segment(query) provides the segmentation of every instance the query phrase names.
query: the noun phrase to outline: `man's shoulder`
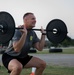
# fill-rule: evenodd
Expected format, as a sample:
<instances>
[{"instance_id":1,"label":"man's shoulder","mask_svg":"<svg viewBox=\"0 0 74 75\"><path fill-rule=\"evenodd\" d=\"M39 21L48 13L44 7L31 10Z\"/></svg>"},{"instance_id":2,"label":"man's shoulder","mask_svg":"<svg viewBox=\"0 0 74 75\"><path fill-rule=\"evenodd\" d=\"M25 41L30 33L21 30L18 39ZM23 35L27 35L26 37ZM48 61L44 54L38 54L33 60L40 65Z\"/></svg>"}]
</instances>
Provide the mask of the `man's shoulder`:
<instances>
[{"instance_id":1,"label":"man's shoulder","mask_svg":"<svg viewBox=\"0 0 74 75\"><path fill-rule=\"evenodd\" d=\"M16 29L14 35L14 37L21 37L22 33L20 32L21 31Z\"/></svg>"},{"instance_id":2,"label":"man's shoulder","mask_svg":"<svg viewBox=\"0 0 74 75\"><path fill-rule=\"evenodd\" d=\"M33 30L30 31L35 34L36 32Z\"/></svg>"},{"instance_id":3,"label":"man's shoulder","mask_svg":"<svg viewBox=\"0 0 74 75\"><path fill-rule=\"evenodd\" d=\"M20 34L21 34L20 30L16 29L15 32L15 33Z\"/></svg>"}]
</instances>

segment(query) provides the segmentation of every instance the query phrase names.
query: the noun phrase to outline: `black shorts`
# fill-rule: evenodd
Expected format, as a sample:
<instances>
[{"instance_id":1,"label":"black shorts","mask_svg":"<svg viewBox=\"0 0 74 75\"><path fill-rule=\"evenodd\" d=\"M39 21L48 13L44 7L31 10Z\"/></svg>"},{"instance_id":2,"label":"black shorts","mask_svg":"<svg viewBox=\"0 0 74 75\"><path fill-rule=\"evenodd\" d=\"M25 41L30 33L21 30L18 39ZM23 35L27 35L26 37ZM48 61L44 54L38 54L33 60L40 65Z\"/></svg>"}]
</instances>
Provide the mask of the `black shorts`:
<instances>
[{"instance_id":1,"label":"black shorts","mask_svg":"<svg viewBox=\"0 0 74 75\"><path fill-rule=\"evenodd\" d=\"M11 56L5 53L2 55L2 61L4 66L8 69L8 65L11 60L13 59L17 59L23 66L24 67L30 60L33 56L27 55L27 56L23 58L19 58L14 56ZM9 69L8 72L10 73Z\"/></svg>"}]
</instances>

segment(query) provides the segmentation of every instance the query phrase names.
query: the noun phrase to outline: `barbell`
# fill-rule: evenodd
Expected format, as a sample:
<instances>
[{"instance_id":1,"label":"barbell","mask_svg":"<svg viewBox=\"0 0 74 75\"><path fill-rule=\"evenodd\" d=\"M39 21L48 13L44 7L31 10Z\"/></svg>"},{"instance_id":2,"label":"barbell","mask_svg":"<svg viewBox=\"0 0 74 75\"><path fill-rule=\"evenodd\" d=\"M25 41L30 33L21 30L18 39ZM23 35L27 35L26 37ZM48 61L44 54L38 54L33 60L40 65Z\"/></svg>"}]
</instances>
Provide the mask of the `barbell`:
<instances>
[{"instance_id":1,"label":"barbell","mask_svg":"<svg viewBox=\"0 0 74 75\"><path fill-rule=\"evenodd\" d=\"M15 22L11 14L7 12L3 11L1 12L0 13L0 43L3 43L1 44L9 42L12 38L14 36L15 30L16 29L20 29L22 29L17 27L17 28L15 26ZM46 31L46 35L49 41L50 40L52 42L57 44L63 41L66 37L68 32L67 33L67 29L66 25L62 20L58 19L54 19L50 21L47 25L45 31ZM39 31L42 29L31 29L34 30ZM28 30L30 30L29 28Z\"/></svg>"}]
</instances>

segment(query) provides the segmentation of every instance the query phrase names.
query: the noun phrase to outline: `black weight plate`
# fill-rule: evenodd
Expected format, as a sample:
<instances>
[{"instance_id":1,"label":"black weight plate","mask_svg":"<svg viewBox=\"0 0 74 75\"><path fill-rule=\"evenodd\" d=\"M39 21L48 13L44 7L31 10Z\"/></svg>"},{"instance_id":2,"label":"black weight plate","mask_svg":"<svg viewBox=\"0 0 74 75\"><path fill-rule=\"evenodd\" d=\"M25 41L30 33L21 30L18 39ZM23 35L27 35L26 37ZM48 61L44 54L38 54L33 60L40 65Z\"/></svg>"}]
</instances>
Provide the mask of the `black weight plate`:
<instances>
[{"instance_id":1,"label":"black weight plate","mask_svg":"<svg viewBox=\"0 0 74 75\"><path fill-rule=\"evenodd\" d=\"M66 38L67 34L67 29L66 25L62 20L58 19L53 19L55 20L50 21L47 26L46 29L46 34L48 39L53 43L57 44L61 42ZM53 33L53 29L57 29L57 33L55 34ZM51 31L48 31L49 30Z\"/></svg>"},{"instance_id":2,"label":"black weight plate","mask_svg":"<svg viewBox=\"0 0 74 75\"><path fill-rule=\"evenodd\" d=\"M8 12L2 11L4 12L0 12L0 25L3 25L4 33L1 33L0 36L0 43L3 43L1 44L9 42L13 36L15 31L15 23L13 18Z\"/></svg>"}]
</instances>

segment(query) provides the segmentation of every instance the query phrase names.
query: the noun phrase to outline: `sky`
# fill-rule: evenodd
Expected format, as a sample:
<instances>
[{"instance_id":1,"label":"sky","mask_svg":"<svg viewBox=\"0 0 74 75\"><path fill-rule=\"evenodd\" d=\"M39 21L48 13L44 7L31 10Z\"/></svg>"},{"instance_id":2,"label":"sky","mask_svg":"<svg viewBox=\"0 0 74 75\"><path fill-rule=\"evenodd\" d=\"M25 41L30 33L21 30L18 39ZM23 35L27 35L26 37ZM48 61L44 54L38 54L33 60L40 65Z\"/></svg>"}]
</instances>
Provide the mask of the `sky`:
<instances>
[{"instance_id":1,"label":"sky","mask_svg":"<svg viewBox=\"0 0 74 75\"><path fill-rule=\"evenodd\" d=\"M13 17L14 18L16 27L19 25L22 25L23 23L23 16L26 12L30 12L34 13L35 17L36 15L36 21L37 19L36 27L34 27L40 29L41 27L42 26L45 30L47 25L51 20L58 18L56 19L60 19L64 21L66 25L68 30L68 34L67 35L74 39L74 0L0 0L0 11L5 11L10 13ZM37 32L38 37L40 37L41 33L39 32Z\"/></svg>"}]
</instances>

